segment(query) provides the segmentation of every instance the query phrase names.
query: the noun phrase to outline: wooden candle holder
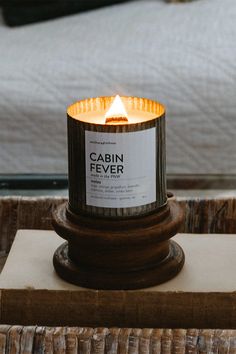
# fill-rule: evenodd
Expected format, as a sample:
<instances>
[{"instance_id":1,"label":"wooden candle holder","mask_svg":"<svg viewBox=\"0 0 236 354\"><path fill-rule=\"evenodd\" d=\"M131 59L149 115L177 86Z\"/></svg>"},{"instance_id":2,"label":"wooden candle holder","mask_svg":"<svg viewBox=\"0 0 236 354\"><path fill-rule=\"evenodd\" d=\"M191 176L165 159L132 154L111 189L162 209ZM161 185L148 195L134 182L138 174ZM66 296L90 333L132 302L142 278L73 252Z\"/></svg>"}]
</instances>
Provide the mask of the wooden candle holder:
<instances>
[{"instance_id":1,"label":"wooden candle holder","mask_svg":"<svg viewBox=\"0 0 236 354\"><path fill-rule=\"evenodd\" d=\"M178 231L184 217L182 209L175 200L170 199L166 205L151 214L137 218L119 219L105 219L79 215L71 212L66 204L59 206L53 214L53 225L57 234L68 241L60 246L55 252L53 260L55 269L61 278L67 281L87 288L123 290L145 288L162 283L172 278L182 269L184 262L184 252L176 242L170 240Z\"/></svg>"}]
</instances>

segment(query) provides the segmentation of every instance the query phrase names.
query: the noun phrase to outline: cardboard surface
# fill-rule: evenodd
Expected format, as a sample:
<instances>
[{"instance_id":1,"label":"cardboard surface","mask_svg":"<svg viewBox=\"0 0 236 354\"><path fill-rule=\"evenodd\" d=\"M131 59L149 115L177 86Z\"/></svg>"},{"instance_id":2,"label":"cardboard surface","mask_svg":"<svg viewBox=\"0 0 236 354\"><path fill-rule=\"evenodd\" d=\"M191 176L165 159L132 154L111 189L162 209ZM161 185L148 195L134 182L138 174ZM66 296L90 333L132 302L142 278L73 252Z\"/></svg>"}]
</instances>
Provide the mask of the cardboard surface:
<instances>
[{"instance_id":1,"label":"cardboard surface","mask_svg":"<svg viewBox=\"0 0 236 354\"><path fill-rule=\"evenodd\" d=\"M234 292L236 289L235 272L236 266L236 235L218 235L178 234L173 239L179 243L183 248L186 256L186 261L183 269L179 275L173 279L163 284L145 290L145 291L168 292ZM52 259L55 249L64 241L55 232L51 231L27 230L19 230L17 234L11 250L4 268L0 276L0 288L5 289L36 289L59 290L79 290L84 291L85 289L75 286L64 281L58 277L53 268Z\"/></svg>"}]
</instances>

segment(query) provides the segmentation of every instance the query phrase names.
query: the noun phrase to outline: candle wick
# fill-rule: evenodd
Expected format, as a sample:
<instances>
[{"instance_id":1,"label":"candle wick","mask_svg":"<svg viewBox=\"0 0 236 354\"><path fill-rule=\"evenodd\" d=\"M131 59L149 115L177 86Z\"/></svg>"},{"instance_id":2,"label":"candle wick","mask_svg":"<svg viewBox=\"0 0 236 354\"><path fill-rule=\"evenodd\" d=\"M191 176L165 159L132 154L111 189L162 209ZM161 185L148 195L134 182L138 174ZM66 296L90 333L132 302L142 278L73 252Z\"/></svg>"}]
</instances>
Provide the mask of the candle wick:
<instances>
[{"instance_id":1,"label":"candle wick","mask_svg":"<svg viewBox=\"0 0 236 354\"><path fill-rule=\"evenodd\" d=\"M124 116L116 116L112 117L107 117L105 121L105 124L117 124L128 123L128 118Z\"/></svg>"}]
</instances>

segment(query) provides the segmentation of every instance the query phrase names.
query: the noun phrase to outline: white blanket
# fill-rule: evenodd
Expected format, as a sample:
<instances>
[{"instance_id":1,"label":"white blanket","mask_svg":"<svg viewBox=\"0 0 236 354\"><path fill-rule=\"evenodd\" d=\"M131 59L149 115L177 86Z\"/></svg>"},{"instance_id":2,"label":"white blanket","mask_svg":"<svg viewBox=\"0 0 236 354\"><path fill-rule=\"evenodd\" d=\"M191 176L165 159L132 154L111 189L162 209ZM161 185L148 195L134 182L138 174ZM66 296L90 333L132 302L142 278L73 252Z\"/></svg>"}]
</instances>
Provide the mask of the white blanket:
<instances>
[{"instance_id":1,"label":"white blanket","mask_svg":"<svg viewBox=\"0 0 236 354\"><path fill-rule=\"evenodd\" d=\"M12 29L7 27L0 20L0 173L67 173L66 122L66 107L76 100L94 96L119 94L143 96L163 102L167 107L167 169L169 173L236 173L236 88L236 0L200 0L185 4L169 4L155 0L141 0L109 7L85 13L50 21Z\"/></svg>"}]
</instances>

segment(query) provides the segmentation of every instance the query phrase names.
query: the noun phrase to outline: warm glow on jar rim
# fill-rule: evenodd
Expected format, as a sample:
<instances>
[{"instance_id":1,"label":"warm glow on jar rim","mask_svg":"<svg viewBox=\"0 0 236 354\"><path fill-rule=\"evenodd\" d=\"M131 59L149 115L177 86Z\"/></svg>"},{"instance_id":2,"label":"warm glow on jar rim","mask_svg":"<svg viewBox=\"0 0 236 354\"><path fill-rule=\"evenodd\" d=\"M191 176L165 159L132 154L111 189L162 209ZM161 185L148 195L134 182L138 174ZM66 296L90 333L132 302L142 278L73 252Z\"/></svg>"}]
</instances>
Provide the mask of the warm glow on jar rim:
<instances>
[{"instance_id":1,"label":"warm glow on jar rim","mask_svg":"<svg viewBox=\"0 0 236 354\"><path fill-rule=\"evenodd\" d=\"M109 96L105 97L90 98L76 102L68 107L67 112L68 116L79 121L92 124L106 125L105 122L105 116L111 105L115 97L116 96ZM128 122L122 122L118 124L120 125L135 124L150 121L155 119L160 118L165 114L165 107L161 103L148 99L135 97L121 96L122 101L124 105L128 115ZM108 125L117 125L117 123L111 124Z\"/></svg>"}]
</instances>

